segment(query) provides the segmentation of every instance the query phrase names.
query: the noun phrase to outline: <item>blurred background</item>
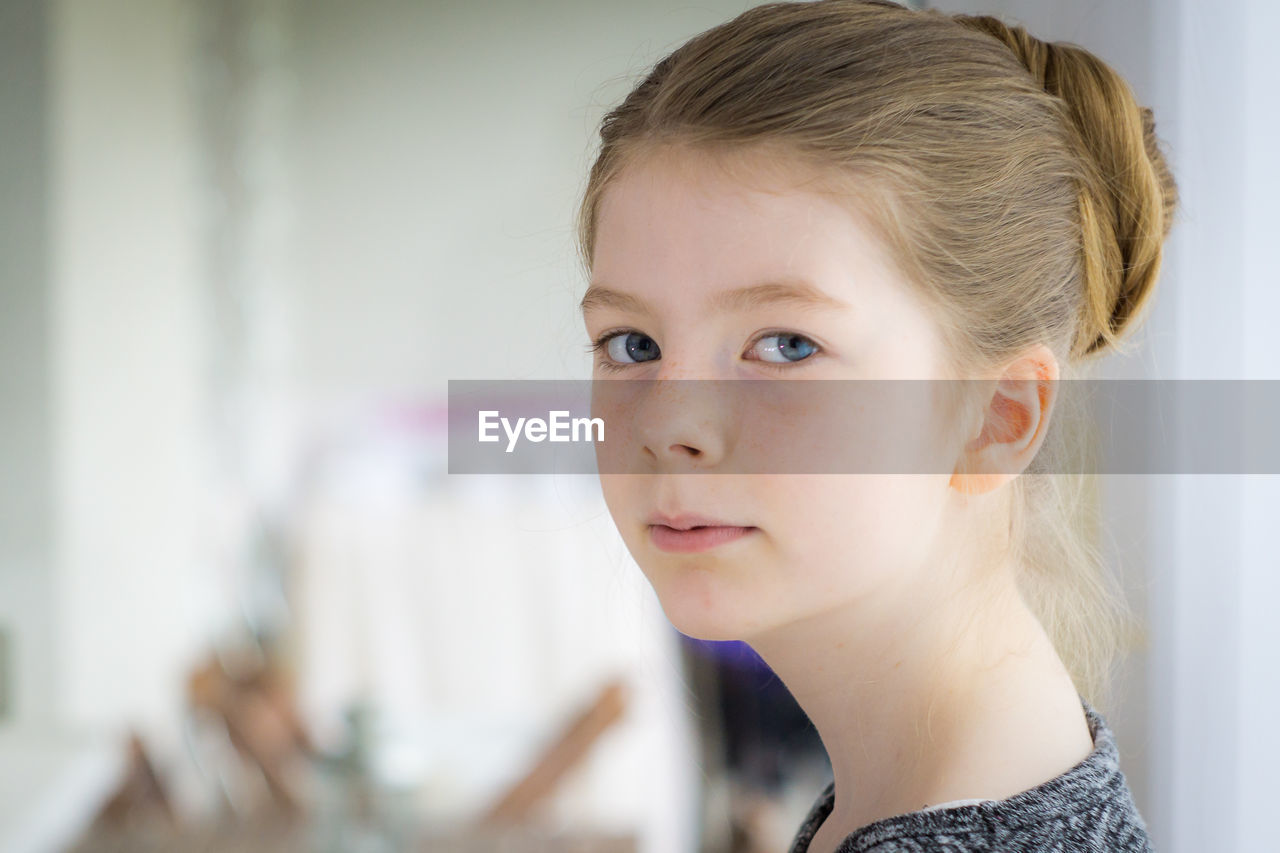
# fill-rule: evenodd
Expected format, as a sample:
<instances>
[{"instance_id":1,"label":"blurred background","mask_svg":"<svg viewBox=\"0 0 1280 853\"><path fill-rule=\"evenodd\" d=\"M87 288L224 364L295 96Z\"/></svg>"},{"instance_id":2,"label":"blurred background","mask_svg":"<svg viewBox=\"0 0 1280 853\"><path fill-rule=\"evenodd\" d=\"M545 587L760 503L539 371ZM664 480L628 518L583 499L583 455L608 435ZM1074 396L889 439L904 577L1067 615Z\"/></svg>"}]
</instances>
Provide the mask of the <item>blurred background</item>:
<instances>
[{"instance_id":1,"label":"blurred background","mask_svg":"<svg viewBox=\"0 0 1280 853\"><path fill-rule=\"evenodd\" d=\"M573 260L573 217L603 113L667 50L751 5L740 2L285 0L1 0L0 18L0 852L81 850L464 850L713 853L783 850L830 773L813 731L775 677L740 643L697 643L674 632L617 534L591 477L448 477L444 453L447 379L589 378L576 302L585 286ZM1127 777L1162 852L1274 850L1270 820L1280 748L1274 709L1280 701L1280 563L1273 534L1280 498L1275 476L1105 476L1101 541L1148 626L1148 643L1121 662L1110 719ZM1280 275L1271 256L1280 194L1280 103L1270 82L1279 8L1262 0L933 3L944 10L1000 14L1045 39L1076 41L1115 66L1153 109L1184 197L1154 311L1134 355L1105 365L1113 378L1275 379L1280 371Z\"/></svg>"}]
</instances>

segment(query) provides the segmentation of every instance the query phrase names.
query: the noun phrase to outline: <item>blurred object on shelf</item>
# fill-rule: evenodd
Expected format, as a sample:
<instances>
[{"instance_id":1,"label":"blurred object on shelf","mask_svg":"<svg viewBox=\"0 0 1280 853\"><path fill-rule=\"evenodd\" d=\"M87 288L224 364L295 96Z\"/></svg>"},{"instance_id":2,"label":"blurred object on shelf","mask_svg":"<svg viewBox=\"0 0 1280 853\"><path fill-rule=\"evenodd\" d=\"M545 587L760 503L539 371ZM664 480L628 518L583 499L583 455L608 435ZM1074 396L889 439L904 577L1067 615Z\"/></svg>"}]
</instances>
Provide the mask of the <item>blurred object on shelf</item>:
<instances>
[{"instance_id":1,"label":"blurred object on shelf","mask_svg":"<svg viewBox=\"0 0 1280 853\"><path fill-rule=\"evenodd\" d=\"M323 853L346 853L351 850L411 851L421 822L418 807L418 785L399 783L379 766L385 750L395 743L379 720L376 709L365 703L355 703L346 712L347 743L340 752L316 756L317 784L311 804L311 844L308 849Z\"/></svg>"},{"instance_id":2,"label":"blurred object on shelf","mask_svg":"<svg viewBox=\"0 0 1280 853\"><path fill-rule=\"evenodd\" d=\"M66 853L171 853L193 851L200 853L304 853L315 850L309 832L295 823L266 818L235 826L190 828L176 835L155 829L98 835L76 846ZM410 847L400 848L406 853L637 853L639 848L635 836L584 832L557 832L527 828L492 828L420 834ZM393 848L368 843L345 848L344 853L382 853Z\"/></svg>"},{"instance_id":3,"label":"blurred object on shelf","mask_svg":"<svg viewBox=\"0 0 1280 853\"><path fill-rule=\"evenodd\" d=\"M428 832L421 835L411 853L638 853L639 839L633 834L614 834L582 830L574 831L563 831L527 826L476 826L445 832Z\"/></svg>"},{"instance_id":4,"label":"blurred object on shelf","mask_svg":"<svg viewBox=\"0 0 1280 853\"><path fill-rule=\"evenodd\" d=\"M137 825L141 822L155 822L171 831L177 828L179 823L164 785L149 756L140 735L135 731L130 733L128 740L126 771L115 792L101 809L95 821L95 828L111 830Z\"/></svg>"},{"instance_id":5,"label":"blurred object on shelf","mask_svg":"<svg viewBox=\"0 0 1280 853\"><path fill-rule=\"evenodd\" d=\"M547 747L533 766L482 815L479 822L486 825L518 822L527 819L537 805L551 795L560 779L582 760L597 740L624 714L627 705L625 684L621 678L615 678L604 685L591 704L569 723L558 738Z\"/></svg>"},{"instance_id":6,"label":"blurred object on shelf","mask_svg":"<svg viewBox=\"0 0 1280 853\"><path fill-rule=\"evenodd\" d=\"M374 708L358 704L347 710L347 744L339 753L322 754L313 745L295 713L287 680L269 658L243 652L209 658L192 673L187 684L193 724L188 736L196 762L222 795L222 813L209 821L178 820L165 785L137 734L130 738L131 764L119 787L90 830L68 853L154 853L196 849L206 853L267 853L303 851L318 853L621 853L638 853L638 836L537 825L529 820L532 812L626 710L626 693L621 678L610 681L479 823L425 822L417 810L416 789L388 784L375 771L379 735ZM232 757L257 773L257 791L230 767ZM221 731L221 755L214 747Z\"/></svg>"},{"instance_id":7,"label":"blurred object on shelf","mask_svg":"<svg viewBox=\"0 0 1280 853\"><path fill-rule=\"evenodd\" d=\"M242 651L221 656L212 654L188 679L187 698L193 717L220 727L240 757L261 776L272 806L287 815L297 815L302 808L298 766L316 752L295 708L292 687L282 668L266 654L257 655ZM228 790L225 775L209 773L205 775L216 775L228 809L242 816L256 805L247 804L244 797Z\"/></svg>"},{"instance_id":8,"label":"blurred object on shelf","mask_svg":"<svg viewBox=\"0 0 1280 853\"><path fill-rule=\"evenodd\" d=\"M304 836L296 822L277 817L257 817L244 823L230 824L220 822L171 828L151 822L129 827L98 827L65 853L174 853L178 851L208 853L298 853L306 849L302 843Z\"/></svg>"}]
</instances>

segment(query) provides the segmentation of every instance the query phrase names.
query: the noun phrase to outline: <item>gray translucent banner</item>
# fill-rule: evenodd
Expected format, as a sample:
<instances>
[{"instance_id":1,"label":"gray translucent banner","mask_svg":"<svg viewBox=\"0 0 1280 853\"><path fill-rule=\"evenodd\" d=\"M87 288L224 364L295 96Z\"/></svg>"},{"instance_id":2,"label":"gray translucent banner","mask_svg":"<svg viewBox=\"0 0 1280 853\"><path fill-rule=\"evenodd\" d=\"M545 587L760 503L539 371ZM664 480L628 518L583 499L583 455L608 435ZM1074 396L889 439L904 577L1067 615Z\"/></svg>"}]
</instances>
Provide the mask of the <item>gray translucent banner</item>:
<instances>
[{"instance_id":1,"label":"gray translucent banner","mask_svg":"<svg viewBox=\"0 0 1280 853\"><path fill-rule=\"evenodd\" d=\"M1280 380L1071 380L999 384L978 380L449 380L448 470L450 474L659 474L663 473L824 474L842 473L941 474L962 470L996 473L1180 474L1280 474ZM1040 405L1051 405L1047 428L1039 417Z\"/></svg>"}]
</instances>

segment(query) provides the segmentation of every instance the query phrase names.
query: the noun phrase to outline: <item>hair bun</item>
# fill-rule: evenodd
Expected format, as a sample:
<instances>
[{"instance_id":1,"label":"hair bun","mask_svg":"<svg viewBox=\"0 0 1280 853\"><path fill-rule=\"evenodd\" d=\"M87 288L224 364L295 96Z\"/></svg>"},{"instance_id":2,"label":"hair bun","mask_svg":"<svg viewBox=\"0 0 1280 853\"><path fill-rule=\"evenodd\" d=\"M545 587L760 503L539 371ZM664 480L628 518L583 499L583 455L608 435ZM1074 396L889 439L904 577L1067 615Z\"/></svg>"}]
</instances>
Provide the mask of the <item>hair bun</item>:
<instances>
[{"instance_id":1,"label":"hair bun","mask_svg":"<svg viewBox=\"0 0 1280 853\"><path fill-rule=\"evenodd\" d=\"M1120 349L1120 340L1149 301L1160 270L1163 242L1168 235L1178 203L1178 191L1155 134L1153 111L1138 104L1127 82L1102 60L1074 43L1041 41L1019 26L1010 26L992 16L952 15L952 19L965 26L992 35L1008 47L1046 93L1061 99L1080 146L1087 176L1079 193L1085 276L1085 295L1073 356L1087 356L1110 347Z\"/></svg>"}]
</instances>

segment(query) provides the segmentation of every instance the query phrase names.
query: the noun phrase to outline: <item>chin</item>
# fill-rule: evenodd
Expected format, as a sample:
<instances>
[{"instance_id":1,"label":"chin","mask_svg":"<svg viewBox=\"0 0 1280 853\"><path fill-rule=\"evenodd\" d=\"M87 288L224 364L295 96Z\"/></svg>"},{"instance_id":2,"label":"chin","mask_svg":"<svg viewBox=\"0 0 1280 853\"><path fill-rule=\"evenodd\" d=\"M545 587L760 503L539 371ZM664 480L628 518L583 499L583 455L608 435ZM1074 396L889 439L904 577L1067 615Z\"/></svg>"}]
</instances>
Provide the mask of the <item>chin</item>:
<instances>
[{"instance_id":1,"label":"chin","mask_svg":"<svg viewBox=\"0 0 1280 853\"><path fill-rule=\"evenodd\" d=\"M716 641L743 639L750 630L749 626L755 621L746 617L731 590L726 587L722 568L679 561L663 555L646 564L643 570L668 620L678 631L694 639Z\"/></svg>"}]
</instances>

